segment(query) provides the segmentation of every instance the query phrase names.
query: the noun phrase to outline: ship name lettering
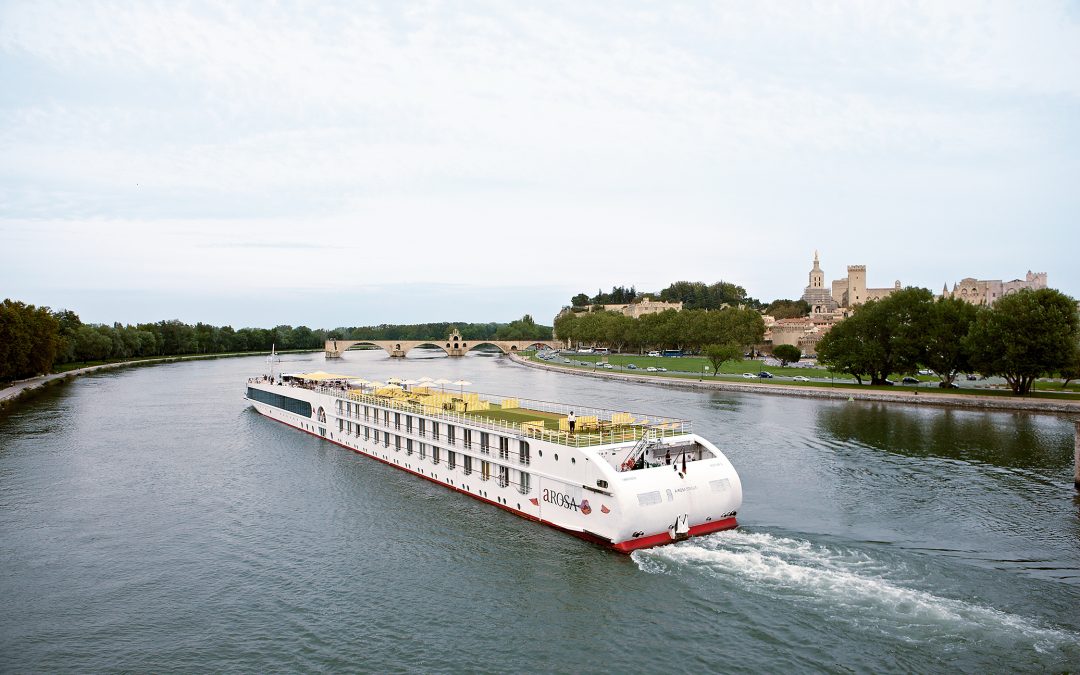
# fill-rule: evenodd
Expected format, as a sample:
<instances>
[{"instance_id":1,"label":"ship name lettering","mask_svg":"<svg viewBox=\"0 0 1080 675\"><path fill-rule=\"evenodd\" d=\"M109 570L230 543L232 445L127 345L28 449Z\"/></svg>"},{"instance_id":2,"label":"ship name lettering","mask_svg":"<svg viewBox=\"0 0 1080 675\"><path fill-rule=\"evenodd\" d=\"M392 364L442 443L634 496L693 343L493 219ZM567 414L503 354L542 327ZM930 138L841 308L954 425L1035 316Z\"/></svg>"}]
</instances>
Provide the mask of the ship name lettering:
<instances>
[{"instance_id":1,"label":"ship name lettering","mask_svg":"<svg viewBox=\"0 0 1080 675\"><path fill-rule=\"evenodd\" d=\"M542 497L543 501L553 504L562 508L578 511L578 504L574 498L570 495L545 488L542 492Z\"/></svg>"}]
</instances>

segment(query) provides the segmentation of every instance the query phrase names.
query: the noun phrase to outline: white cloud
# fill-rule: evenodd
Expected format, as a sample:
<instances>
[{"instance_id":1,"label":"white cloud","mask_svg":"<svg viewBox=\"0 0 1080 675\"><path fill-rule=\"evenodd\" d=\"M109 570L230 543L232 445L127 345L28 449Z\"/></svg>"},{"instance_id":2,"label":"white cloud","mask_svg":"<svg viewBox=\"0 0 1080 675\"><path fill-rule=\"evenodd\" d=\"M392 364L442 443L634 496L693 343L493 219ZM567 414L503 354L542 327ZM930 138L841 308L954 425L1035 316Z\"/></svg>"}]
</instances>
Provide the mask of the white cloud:
<instances>
[{"instance_id":1,"label":"white cloud","mask_svg":"<svg viewBox=\"0 0 1080 675\"><path fill-rule=\"evenodd\" d=\"M1080 291L1080 281L1061 253L1023 242L1004 251L999 240L968 233L1007 232L1013 222L1076 242L1069 221L1079 198L1058 178L1074 165L1080 133L1080 27L1076 15L1057 3L689 3L635 8L622 4L469 5L467 11L438 4L160 4L11 2L0 6L0 55L12 76L0 101L0 233L7 239L31 225L47 235L18 239L21 250L0 254L0 282L37 271L20 263L22 251L46 252L62 236L68 283L108 286L132 273L146 286L248 284L244 271L256 259L282 269L271 284L317 286L303 271L318 263L321 249L206 249L206 237L325 241L349 251L407 252L410 279L435 282L451 259L457 280L476 284L511 277L584 288L630 282L653 287L678 278L733 279L762 297L799 294L808 250L823 248L840 265L891 256L925 259L928 240L937 243L919 284L970 273L952 267L955 249L974 250L981 260L1050 267L1067 290ZM390 254L368 260L352 278L384 279L403 272ZM676 242L675 254L647 261L655 241ZM773 264L765 271L754 257L765 248Z\"/></svg>"}]
</instances>

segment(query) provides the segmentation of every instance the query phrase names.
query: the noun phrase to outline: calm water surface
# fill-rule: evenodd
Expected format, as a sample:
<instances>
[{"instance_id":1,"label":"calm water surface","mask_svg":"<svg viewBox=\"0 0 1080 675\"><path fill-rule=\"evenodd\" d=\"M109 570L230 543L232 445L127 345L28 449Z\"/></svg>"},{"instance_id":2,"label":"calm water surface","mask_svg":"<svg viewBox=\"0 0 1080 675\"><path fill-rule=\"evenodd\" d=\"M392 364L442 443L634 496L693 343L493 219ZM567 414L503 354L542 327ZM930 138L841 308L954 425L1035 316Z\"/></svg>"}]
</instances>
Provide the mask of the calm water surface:
<instances>
[{"instance_id":1,"label":"calm water surface","mask_svg":"<svg viewBox=\"0 0 1080 675\"><path fill-rule=\"evenodd\" d=\"M0 671L242 671L517 672L1048 671L1080 668L1080 508L1072 486L1073 425L1057 417L922 409L739 394L678 392L542 372L492 358L390 360L380 352L355 352L328 368L321 355L286 357L285 370L326 369L377 378L464 377L478 390L688 417L728 455L742 476L745 495L739 530L623 556L500 511L261 417L243 404L243 381L266 368L260 357L154 366L88 377L49 391L0 417Z\"/></svg>"}]
</instances>

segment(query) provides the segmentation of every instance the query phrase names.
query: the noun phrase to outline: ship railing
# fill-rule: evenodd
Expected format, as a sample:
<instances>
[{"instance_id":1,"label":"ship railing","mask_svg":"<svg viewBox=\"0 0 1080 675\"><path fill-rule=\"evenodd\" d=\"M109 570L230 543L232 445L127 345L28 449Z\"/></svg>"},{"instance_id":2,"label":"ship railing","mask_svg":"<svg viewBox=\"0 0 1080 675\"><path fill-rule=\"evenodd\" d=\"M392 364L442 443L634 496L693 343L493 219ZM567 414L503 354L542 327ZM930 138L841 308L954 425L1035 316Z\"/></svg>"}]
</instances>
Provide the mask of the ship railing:
<instances>
[{"instance_id":1,"label":"ship railing","mask_svg":"<svg viewBox=\"0 0 1080 675\"><path fill-rule=\"evenodd\" d=\"M647 435L655 439L685 435L693 431L690 420L663 418L642 418L626 424L614 424L609 421L611 411L522 399L521 409L560 414L564 408L566 414L572 410L578 418L589 417L589 413L608 413L607 418L595 427L587 427L571 432L562 430L540 429L532 425L526 427L520 422L453 410L434 410L409 400L366 393L355 389L347 392L335 387L316 387L317 392L356 403L363 403L406 413L491 431L549 442L570 447L586 447L637 442Z\"/></svg>"}]
</instances>

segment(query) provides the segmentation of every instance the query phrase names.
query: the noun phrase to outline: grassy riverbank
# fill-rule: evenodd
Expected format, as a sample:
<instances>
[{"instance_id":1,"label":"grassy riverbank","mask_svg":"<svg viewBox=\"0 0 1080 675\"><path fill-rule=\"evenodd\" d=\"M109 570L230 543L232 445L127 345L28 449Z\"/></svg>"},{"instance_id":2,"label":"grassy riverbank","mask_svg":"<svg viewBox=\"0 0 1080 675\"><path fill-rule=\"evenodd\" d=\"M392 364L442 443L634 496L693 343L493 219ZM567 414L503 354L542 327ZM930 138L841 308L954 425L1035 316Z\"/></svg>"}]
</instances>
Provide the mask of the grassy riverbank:
<instances>
[{"instance_id":1,"label":"grassy riverbank","mask_svg":"<svg viewBox=\"0 0 1080 675\"><path fill-rule=\"evenodd\" d=\"M572 363L543 361L533 353L528 353L528 358L534 362L577 371L596 371L598 362L607 362L618 368L609 372L659 379L693 381L737 383L750 388L757 386L875 391L903 394L954 397L986 396L991 397L1014 397L1010 389L983 386L955 389L944 389L937 387L938 378L931 376L919 376L920 385L874 386L856 383L850 375L817 368L793 366L783 367L763 366L762 361L748 360L724 363L718 376L704 370L704 366L712 366L704 357L652 357L622 354L603 356L581 354L565 355ZM1019 399L1080 400L1080 384L1072 383L1064 390L1059 382L1039 381L1029 395ZM756 374L764 369L776 376L770 379L744 378L743 373ZM650 372L645 369L651 366L668 368L668 372ZM789 379L796 376L805 376L817 381L801 382ZM630 364L636 365L638 369L625 369Z\"/></svg>"}]
</instances>

